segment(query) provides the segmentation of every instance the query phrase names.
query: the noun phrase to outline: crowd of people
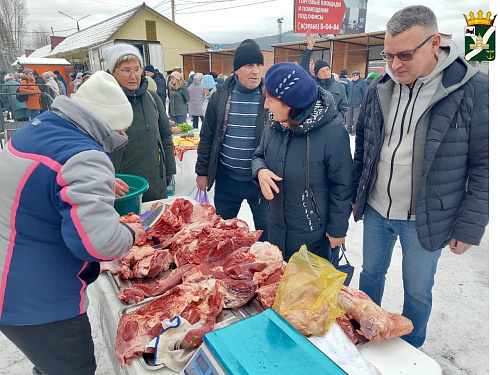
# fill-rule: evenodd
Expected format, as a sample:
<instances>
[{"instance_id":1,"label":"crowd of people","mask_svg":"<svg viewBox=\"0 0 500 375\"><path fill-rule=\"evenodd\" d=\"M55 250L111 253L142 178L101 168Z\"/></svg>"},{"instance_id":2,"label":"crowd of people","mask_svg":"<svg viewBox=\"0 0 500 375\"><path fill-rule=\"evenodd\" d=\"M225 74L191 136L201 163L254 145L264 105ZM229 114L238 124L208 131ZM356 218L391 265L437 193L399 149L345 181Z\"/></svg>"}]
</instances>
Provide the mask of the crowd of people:
<instances>
[{"instance_id":1,"label":"crowd of people","mask_svg":"<svg viewBox=\"0 0 500 375\"><path fill-rule=\"evenodd\" d=\"M45 110L40 95L29 98L23 106L10 102L13 118L33 120L12 138L10 148L0 153L0 175L10 177L0 187L0 204L11 209L1 211L0 240L0 267L5 275L0 310L0 330L27 355L41 373L93 374L95 363L81 288L95 279L95 262L117 258L129 249L141 229L135 225L120 225L112 208L115 194L127 191L114 173L138 174L150 182L142 201L167 198L167 188L176 172L172 138L172 131L191 114L195 127L201 127L195 174L199 191L214 189L215 212L224 219L236 218L244 200L249 203L255 228L263 231L260 240L278 245L287 261L304 243L311 252L331 260L331 253L345 242L351 213L356 221L363 219L363 257L359 285L378 305L382 300L385 279L397 238L401 242L404 303L402 314L412 320L415 330L402 338L417 348L423 345L432 305L432 288L439 258L446 245L457 255L480 243L488 222L489 137L488 78L460 56L454 43L441 37L434 12L425 6L409 6L395 13L387 23L382 58L386 63L386 73L365 78L354 68L349 79L345 68L337 76L325 60L310 61L316 38L309 30L306 35L307 46L299 63L276 63L264 73L264 57L256 41L246 38L234 51L232 75L226 79L214 73L191 72L186 82L179 66L165 76L151 65L145 65L139 49L122 43L105 50L106 72L76 74L70 88L71 100L63 93L58 72L44 72L38 85L39 75L27 68L20 76L21 82L8 73L1 91L12 94L22 82L21 92L43 88L53 100ZM70 322L85 336L85 350L66 358ZM63 290L49 300L40 290L43 282ZM36 275L24 299L17 292L27 280L16 275ZM64 253L64 273L50 261L50 256L58 257L58 266ZM69 149L56 146L71 136L74 142ZM355 149L351 152L349 135L354 136ZM48 230L29 230L37 225ZM40 196L45 196L47 204L41 204Z\"/></svg>"}]
</instances>

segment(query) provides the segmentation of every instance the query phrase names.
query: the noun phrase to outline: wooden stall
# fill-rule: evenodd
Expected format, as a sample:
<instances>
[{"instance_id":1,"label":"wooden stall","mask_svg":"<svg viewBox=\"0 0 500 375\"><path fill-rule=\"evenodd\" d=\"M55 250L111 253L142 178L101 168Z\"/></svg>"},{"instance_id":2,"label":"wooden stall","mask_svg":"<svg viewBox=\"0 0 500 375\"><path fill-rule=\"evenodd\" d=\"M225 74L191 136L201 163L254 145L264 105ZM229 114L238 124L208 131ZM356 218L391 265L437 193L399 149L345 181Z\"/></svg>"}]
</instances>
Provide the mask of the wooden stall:
<instances>
[{"instance_id":1,"label":"wooden stall","mask_svg":"<svg viewBox=\"0 0 500 375\"><path fill-rule=\"evenodd\" d=\"M319 59L327 61L330 65L333 72L339 74L342 69L347 69L349 75L354 70L359 70L363 79L367 76L369 62L381 60L380 53L383 49L385 31L367 33L341 36L323 39L318 39L315 44L312 57L315 61ZM274 49L274 62L299 62L303 51L307 46L306 41L280 44L273 45Z\"/></svg>"}]
</instances>

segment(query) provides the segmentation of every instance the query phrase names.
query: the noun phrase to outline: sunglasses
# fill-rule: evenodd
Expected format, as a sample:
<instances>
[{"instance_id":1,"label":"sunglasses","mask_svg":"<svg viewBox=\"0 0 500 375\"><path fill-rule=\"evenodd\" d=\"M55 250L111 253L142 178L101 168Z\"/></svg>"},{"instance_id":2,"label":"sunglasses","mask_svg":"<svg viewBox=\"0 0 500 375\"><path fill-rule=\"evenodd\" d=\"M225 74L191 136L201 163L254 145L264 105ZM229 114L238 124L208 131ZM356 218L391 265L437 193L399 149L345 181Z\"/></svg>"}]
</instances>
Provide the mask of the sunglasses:
<instances>
[{"instance_id":1,"label":"sunglasses","mask_svg":"<svg viewBox=\"0 0 500 375\"><path fill-rule=\"evenodd\" d=\"M419 49L435 35L433 34L426 39L412 51L400 52L395 54L383 52L379 54L385 62L391 62L393 61L395 56L397 56L399 60L404 61L409 61L413 59L413 54Z\"/></svg>"}]
</instances>

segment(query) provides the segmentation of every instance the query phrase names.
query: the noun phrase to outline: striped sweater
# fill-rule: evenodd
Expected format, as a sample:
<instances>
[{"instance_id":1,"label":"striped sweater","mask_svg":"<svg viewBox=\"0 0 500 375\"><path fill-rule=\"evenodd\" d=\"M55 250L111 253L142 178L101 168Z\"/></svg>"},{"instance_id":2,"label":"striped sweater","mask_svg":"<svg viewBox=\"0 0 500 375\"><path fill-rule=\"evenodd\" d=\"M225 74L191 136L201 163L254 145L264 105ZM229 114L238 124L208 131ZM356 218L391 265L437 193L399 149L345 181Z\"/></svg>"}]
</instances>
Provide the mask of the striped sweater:
<instances>
[{"instance_id":1,"label":"striped sweater","mask_svg":"<svg viewBox=\"0 0 500 375\"><path fill-rule=\"evenodd\" d=\"M229 175L233 178L240 181L252 181L251 164L252 156L255 149L255 130L261 92L259 88L251 89L246 88L237 82L232 92L229 112L227 122L227 129L220 152L219 159L221 166L226 167Z\"/></svg>"}]
</instances>

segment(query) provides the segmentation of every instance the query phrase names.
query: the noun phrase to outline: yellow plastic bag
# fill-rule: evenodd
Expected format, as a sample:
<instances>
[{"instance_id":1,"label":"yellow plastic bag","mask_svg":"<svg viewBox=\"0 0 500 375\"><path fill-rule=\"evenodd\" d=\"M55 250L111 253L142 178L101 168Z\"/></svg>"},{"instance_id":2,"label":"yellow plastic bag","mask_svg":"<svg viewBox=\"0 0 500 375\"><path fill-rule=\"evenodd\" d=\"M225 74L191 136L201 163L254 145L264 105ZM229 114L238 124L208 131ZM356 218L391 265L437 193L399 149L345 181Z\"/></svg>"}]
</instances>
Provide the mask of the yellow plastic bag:
<instances>
[{"instance_id":1,"label":"yellow plastic bag","mask_svg":"<svg viewBox=\"0 0 500 375\"><path fill-rule=\"evenodd\" d=\"M313 335L323 336L327 334L337 317L342 316L345 312L337 304L338 294L347 274L339 271L328 261L308 251L304 244L298 252L292 255L283 275L277 291L275 300L272 308L297 330L306 336Z\"/></svg>"}]
</instances>

